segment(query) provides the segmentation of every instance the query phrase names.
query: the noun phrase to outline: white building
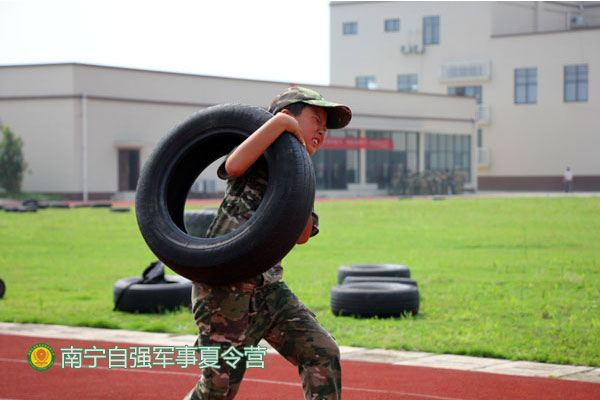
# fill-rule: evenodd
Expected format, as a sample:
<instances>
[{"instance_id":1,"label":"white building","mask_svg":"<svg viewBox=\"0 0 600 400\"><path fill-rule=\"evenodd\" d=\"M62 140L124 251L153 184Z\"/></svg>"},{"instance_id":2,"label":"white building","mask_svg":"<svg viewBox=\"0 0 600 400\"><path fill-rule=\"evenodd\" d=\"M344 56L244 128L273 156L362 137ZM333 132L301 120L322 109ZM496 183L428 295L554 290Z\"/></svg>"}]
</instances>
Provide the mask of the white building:
<instances>
[{"instance_id":1,"label":"white building","mask_svg":"<svg viewBox=\"0 0 600 400\"><path fill-rule=\"evenodd\" d=\"M600 12L600 2L331 2L330 6L331 18L331 85L361 87L374 90L395 90L475 96L478 102L477 111L478 185L480 189L511 189L546 190L561 189L562 172L568 165L575 173L575 190L600 190ZM454 144L429 134L425 137L424 162L426 169L452 168L458 160L449 158Z\"/></svg>"},{"instance_id":2,"label":"white building","mask_svg":"<svg viewBox=\"0 0 600 400\"><path fill-rule=\"evenodd\" d=\"M174 126L198 110L220 103L242 103L266 108L274 96L289 85L284 83L223 78L78 64L52 64L46 65L0 66L0 120L23 138L25 159L30 167L23 184L25 192L55 193L73 199L104 199L119 193L131 194L136 185L140 167L160 138ZM319 195L372 195L387 194L390 180L390 160L402 163L412 171L425 170L425 139L432 133L455 140L465 169L471 172L471 187L476 188L476 162L474 157L476 101L471 98L458 98L447 95L365 90L345 87L309 86L333 101L349 104L353 111L353 118L347 129L329 132L323 149L315 154L314 161ZM210 195L223 190L224 183L217 179L214 163L199 179L194 189L201 195Z\"/></svg>"}]
</instances>

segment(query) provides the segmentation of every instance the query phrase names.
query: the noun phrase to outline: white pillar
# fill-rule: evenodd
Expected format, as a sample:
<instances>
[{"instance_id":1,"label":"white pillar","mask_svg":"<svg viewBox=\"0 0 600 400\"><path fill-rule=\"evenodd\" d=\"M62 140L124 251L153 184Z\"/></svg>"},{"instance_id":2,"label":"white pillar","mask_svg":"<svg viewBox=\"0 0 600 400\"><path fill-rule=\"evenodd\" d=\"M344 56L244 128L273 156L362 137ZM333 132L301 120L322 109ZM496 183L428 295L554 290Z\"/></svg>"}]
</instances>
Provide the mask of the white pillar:
<instances>
[{"instance_id":1,"label":"white pillar","mask_svg":"<svg viewBox=\"0 0 600 400\"><path fill-rule=\"evenodd\" d=\"M360 167L360 179L359 184L364 187L367 183L367 150L363 148L362 147L359 151ZM360 130L360 138L366 138L366 130L362 129L364 130Z\"/></svg>"},{"instance_id":2,"label":"white pillar","mask_svg":"<svg viewBox=\"0 0 600 400\"><path fill-rule=\"evenodd\" d=\"M541 22L543 10L542 6L543 7L541 2L536 2L536 6L534 20L534 32L540 32L541 26Z\"/></svg>"},{"instance_id":3,"label":"white pillar","mask_svg":"<svg viewBox=\"0 0 600 400\"><path fill-rule=\"evenodd\" d=\"M81 134L82 167L82 197L83 201L88 201L88 142L87 115L87 96L84 94L82 94L81 103Z\"/></svg>"},{"instance_id":4,"label":"white pillar","mask_svg":"<svg viewBox=\"0 0 600 400\"><path fill-rule=\"evenodd\" d=\"M418 144L418 148L419 160L418 171L422 173L425 169L425 139L426 135L425 132L419 132L418 137L419 137Z\"/></svg>"},{"instance_id":5,"label":"white pillar","mask_svg":"<svg viewBox=\"0 0 600 400\"><path fill-rule=\"evenodd\" d=\"M478 161L477 130L477 125L474 121L473 125L471 137L471 161L470 159L471 167L471 185L476 192L478 189Z\"/></svg>"}]
</instances>

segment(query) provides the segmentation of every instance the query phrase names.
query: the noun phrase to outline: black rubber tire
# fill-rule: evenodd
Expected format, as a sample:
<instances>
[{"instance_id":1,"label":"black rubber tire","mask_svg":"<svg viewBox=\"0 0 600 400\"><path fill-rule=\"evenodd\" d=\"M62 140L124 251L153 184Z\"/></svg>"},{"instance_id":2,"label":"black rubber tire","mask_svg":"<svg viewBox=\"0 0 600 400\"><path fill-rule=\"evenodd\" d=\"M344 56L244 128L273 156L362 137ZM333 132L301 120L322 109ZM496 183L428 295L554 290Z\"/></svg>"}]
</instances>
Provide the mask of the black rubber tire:
<instances>
[{"instance_id":1,"label":"black rubber tire","mask_svg":"<svg viewBox=\"0 0 600 400\"><path fill-rule=\"evenodd\" d=\"M25 207L33 209L34 207L35 209L39 208L39 202L35 199L27 199L22 202L22 206Z\"/></svg>"},{"instance_id":2,"label":"black rubber tire","mask_svg":"<svg viewBox=\"0 0 600 400\"><path fill-rule=\"evenodd\" d=\"M200 173L210 164L226 154L273 116L263 109L241 105L220 105L201 110L175 128L160 141L144 165L138 183L136 197L136 212L139 228L148 246L162 262L178 273L192 280L217 285L238 282L263 272L281 260L293 247L302 233L312 209L315 189L314 169L308 152L291 133L283 133L264 153L269 172L269 181L262 202L249 221L226 235L211 239L192 237L185 232L184 219L184 206L190 188Z\"/></svg>"},{"instance_id":3,"label":"black rubber tire","mask_svg":"<svg viewBox=\"0 0 600 400\"><path fill-rule=\"evenodd\" d=\"M376 276L346 276L341 284L355 283L360 282L378 282L399 283L411 285L418 287L417 283L414 279L403 277L398 277Z\"/></svg>"},{"instance_id":4,"label":"black rubber tire","mask_svg":"<svg viewBox=\"0 0 600 400\"><path fill-rule=\"evenodd\" d=\"M5 207L4 210L6 212L16 212L20 213L27 212L37 212L37 208L33 208L22 206L15 206L13 207Z\"/></svg>"},{"instance_id":5,"label":"black rubber tire","mask_svg":"<svg viewBox=\"0 0 600 400\"><path fill-rule=\"evenodd\" d=\"M345 265L338 268L338 284L341 284L344 280L346 276L372 276L403 277L410 278L410 270L407 266L395 264L353 264L351 265Z\"/></svg>"},{"instance_id":6,"label":"black rubber tire","mask_svg":"<svg viewBox=\"0 0 600 400\"><path fill-rule=\"evenodd\" d=\"M4 296L6 290L6 286L3 280L1 278L0 280L0 298L1 300Z\"/></svg>"},{"instance_id":7,"label":"black rubber tire","mask_svg":"<svg viewBox=\"0 0 600 400\"><path fill-rule=\"evenodd\" d=\"M69 203L65 202L55 202L53 203L49 203L48 206L50 208L60 208L69 209L70 207Z\"/></svg>"},{"instance_id":8,"label":"black rubber tire","mask_svg":"<svg viewBox=\"0 0 600 400\"><path fill-rule=\"evenodd\" d=\"M98 203L94 203L90 204L90 207L95 208L107 208L112 207L112 203L108 202L100 202Z\"/></svg>"},{"instance_id":9,"label":"black rubber tire","mask_svg":"<svg viewBox=\"0 0 600 400\"><path fill-rule=\"evenodd\" d=\"M109 211L114 212L130 212L130 208L128 207L111 207L109 210Z\"/></svg>"},{"instance_id":10,"label":"black rubber tire","mask_svg":"<svg viewBox=\"0 0 600 400\"><path fill-rule=\"evenodd\" d=\"M217 214L218 209L214 208L206 208L208 209L197 210L193 210L185 211L184 216L184 225L186 230L189 235L202 238L206 237L208 228L214 219Z\"/></svg>"},{"instance_id":11,"label":"black rubber tire","mask_svg":"<svg viewBox=\"0 0 600 400\"><path fill-rule=\"evenodd\" d=\"M397 283L373 282L358 282L345 284L332 287L330 300L332 312L336 315L351 315L363 317L371 317L375 316L384 317L396 317L404 315L408 313L415 315L419 312L419 293L416 286Z\"/></svg>"},{"instance_id":12,"label":"black rubber tire","mask_svg":"<svg viewBox=\"0 0 600 400\"><path fill-rule=\"evenodd\" d=\"M114 284L113 291L113 301L116 310L129 312L150 313L155 313L169 310L173 310L183 306L186 307L191 304L191 293L192 285L190 281L180 276L172 275L166 275L165 279L171 283L146 284L142 284L143 277L131 277L120 279Z\"/></svg>"}]
</instances>

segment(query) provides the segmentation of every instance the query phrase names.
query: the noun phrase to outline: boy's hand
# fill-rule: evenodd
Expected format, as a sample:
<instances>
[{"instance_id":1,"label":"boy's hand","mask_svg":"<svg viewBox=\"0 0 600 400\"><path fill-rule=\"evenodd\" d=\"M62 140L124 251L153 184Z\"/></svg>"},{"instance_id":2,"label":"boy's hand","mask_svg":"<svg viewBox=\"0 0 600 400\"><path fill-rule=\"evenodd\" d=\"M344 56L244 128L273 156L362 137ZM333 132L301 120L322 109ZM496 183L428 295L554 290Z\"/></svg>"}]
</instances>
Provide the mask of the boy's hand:
<instances>
[{"instance_id":1,"label":"boy's hand","mask_svg":"<svg viewBox=\"0 0 600 400\"><path fill-rule=\"evenodd\" d=\"M305 147L307 146L304 139L302 130L299 125L297 120L292 116L283 112L279 112L276 116L281 119L282 119L286 127L285 131L292 133L301 143Z\"/></svg>"}]
</instances>

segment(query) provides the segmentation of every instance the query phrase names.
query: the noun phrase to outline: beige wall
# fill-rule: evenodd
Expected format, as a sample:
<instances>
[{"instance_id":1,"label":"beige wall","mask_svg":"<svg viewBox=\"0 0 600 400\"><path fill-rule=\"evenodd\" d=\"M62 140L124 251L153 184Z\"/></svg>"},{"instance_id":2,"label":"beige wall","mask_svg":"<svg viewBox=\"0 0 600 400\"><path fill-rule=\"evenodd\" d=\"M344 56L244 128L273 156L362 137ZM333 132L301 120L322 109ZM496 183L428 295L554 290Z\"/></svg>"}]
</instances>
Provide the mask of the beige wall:
<instances>
[{"instance_id":1,"label":"beige wall","mask_svg":"<svg viewBox=\"0 0 600 400\"><path fill-rule=\"evenodd\" d=\"M71 99L59 99L51 100L32 100L0 101L0 118L2 122L10 126L13 132L22 138L24 143L23 148L28 168L24 176L23 188L27 190L34 191L55 191L54 188L58 188L62 191L77 191L80 187L80 142L78 136L79 128L76 124L75 117L79 111L78 101Z\"/></svg>"},{"instance_id":2,"label":"beige wall","mask_svg":"<svg viewBox=\"0 0 600 400\"><path fill-rule=\"evenodd\" d=\"M600 10L598 7L594 8L585 8L582 12L579 8L579 2L521 2L503 1L501 2L494 2L492 16L492 34L495 35L529 33L555 31L563 31L578 26L571 22L571 18L578 16L583 17L581 27L586 27L597 26L600 22Z\"/></svg>"},{"instance_id":3,"label":"beige wall","mask_svg":"<svg viewBox=\"0 0 600 400\"><path fill-rule=\"evenodd\" d=\"M600 164L597 151L600 146L598 131L600 124L600 53L600 31L585 31L576 33L564 33L498 38L490 40L490 49L494 71L492 80L484 88L484 97L490 100L492 112L492 121L484 141L493 151L493 162L488 174L492 176L515 175L560 175L568 164L579 175L600 175ZM589 98L587 102L564 103L563 86L564 65L589 64ZM538 104L514 104L514 68L537 67L538 79ZM502 54L511 54L510 59ZM598 51L592 52L595 47Z\"/></svg>"},{"instance_id":4,"label":"beige wall","mask_svg":"<svg viewBox=\"0 0 600 400\"><path fill-rule=\"evenodd\" d=\"M88 103L88 160L89 182L90 187L99 192L112 192L117 191L118 177L118 149L139 149L142 163L147 158L158 140L175 125L197 110L197 107L187 106L176 106L90 99Z\"/></svg>"},{"instance_id":5,"label":"beige wall","mask_svg":"<svg viewBox=\"0 0 600 400\"><path fill-rule=\"evenodd\" d=\"M255 105L266 106L272 98L272 93L289 85L281 83L246 80L182 74L172 74L161 72L82 65L76 65L74 72L74 91L80 93L92 93L97 96L115 97L122 99L136 99L159 102L188 103L194 105L211 105L225 103L241 103Z\"/></svg>"},{"instance_id":6,"label":"beige wall","mask_svg":"<svg viewBox=\"0 0 600 400\"><path fill-rule=\"evenodd\" d=\"M25 157L30 166L31 174L27 174L24 181L24 191L83 193L85 178L90 193L115 193L118 188L118 148L140 149L140 159L144 162L159 139L174 126L195 112L210 105L225 103L242 103L266 108L274 95L289 86L284 83L243 80L74 64L0 67L0 116L25 142ZM378 90L369 91L343 87L319 87L310 85L328 98L351 106L355 115L348 128L355 129L407 130L416 132L431 131L453 133L473 134L475 103L473 99ZM202 176L207 179L216 178L214 166ZM87 138L87 151L84 151L84 137ZM222 182L218 181L218 189L223 187Z\"/></svg>"},{"instance_id":7,"label":"beige wall","mask_svg":"<svg viewBox=\"0 0 600 400\"><path fill-rule=\"evenodd\" d=\"M378 2L371 4L367 3L331 5L330 81L332 85L355 85L355 77L361 75L377 75L377 88L397 90L397 75L401 73L417 73L420 77L435 77L435 79L419 79L419 91L426 93L440 93L437 79L440 61L452 61L463 57L455 51L459 48L468 52L475 58L485 57L485 48L489 37L477 33L489 31L489 18L476 18L477 15L488 14L492 3L475 2L471 3L437 2ZM424 54L402 54L401 45L422 43L422 30L423 16L443 15L440 27L441 46L427 46ZM384 32L384 19L400 18L401 27L399 32ZM342 35L343 22L358 21L358 35ZM465 24L465 16L470 18Z\"/></svg>"},{"instance_id":8,"label":"beige wall","mask_svg":"<svg viewBox=\"0 0 600 400\"><path fill-rule=\"evenodd\" d=\"M570 165L577 175L596 176L600 183L600 165L596 152L600 145L597 129L600 124L600 29L589 29L598 11L594 7L585 12L588 28L555 33L523 34L538 31L554 31L566 28L567 16L573 15L577 8L554 3L514 2L343 2L331 4L331 84L354 86L356 76L375 75L378 89L397 90L397 74L418 74L419 92L448 94L448 86L482 85L483 105L489 106L491 119L478 125L483 133L483 147L491 152L491 163L478 169L481 177L561 176L565 166ZM567 103L563 101L563 77L564 65L587 64L589 69L588 102ZM514 105L514 69L536 66L538 73L537 104ZM440 80L440 66L453 62L467 62L480 61L491 65L491 74L485 78ZM440 15L440 44L424 46L424 53L401 53L401 45L422 43L423 16ZM384 19L400 18L400 32L384 33ZM358 35L342 35L343 22L358 22Z\"/></svg>"},{"instance_id":9,"label":"beige wall","mask_svg":"<svg viewBox=\"0 0 600 400\"><path fill-rule=\"evenodd\" d=\"M10 67L3 67L0 76L0 95L5 96L43 96L63 94L70 94L74 92L74 65L31 65L26 68Z\"/></svg>"}]
</instances>

